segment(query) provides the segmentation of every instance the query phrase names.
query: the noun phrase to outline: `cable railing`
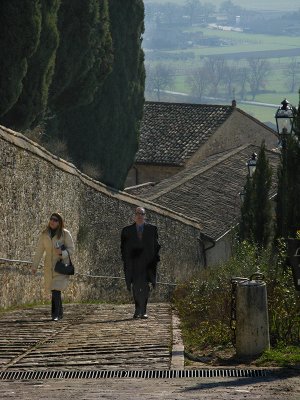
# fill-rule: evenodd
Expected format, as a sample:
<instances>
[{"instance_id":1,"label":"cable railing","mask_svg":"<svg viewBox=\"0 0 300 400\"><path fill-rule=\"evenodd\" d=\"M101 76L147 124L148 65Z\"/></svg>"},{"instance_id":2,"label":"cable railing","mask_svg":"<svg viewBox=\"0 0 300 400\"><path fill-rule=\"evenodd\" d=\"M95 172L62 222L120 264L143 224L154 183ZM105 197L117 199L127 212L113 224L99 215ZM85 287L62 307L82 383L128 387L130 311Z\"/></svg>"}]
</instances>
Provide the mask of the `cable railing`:
<instances>
[{"instance_id":1,"label":"cable railing","mask_svg":"<svg viewBox=\"0 0 300 400\"><path fill-rule=\"evenodd\" d=\"M91 278L104 279L108 279L125 280L125 278L120 276L106 275L99 275L85 274L77 272L75 272L75 276L82 277ZM0 265L4 263L19 264L23 264L24 266L33 265L32 261L22 260L4 258L0 258ZM164 282L159 281L155 284L170 286L177 286L177 284L176 283ZM41 269L44 265L40 265L37 269Z\"/></svg>"}]
</instances>

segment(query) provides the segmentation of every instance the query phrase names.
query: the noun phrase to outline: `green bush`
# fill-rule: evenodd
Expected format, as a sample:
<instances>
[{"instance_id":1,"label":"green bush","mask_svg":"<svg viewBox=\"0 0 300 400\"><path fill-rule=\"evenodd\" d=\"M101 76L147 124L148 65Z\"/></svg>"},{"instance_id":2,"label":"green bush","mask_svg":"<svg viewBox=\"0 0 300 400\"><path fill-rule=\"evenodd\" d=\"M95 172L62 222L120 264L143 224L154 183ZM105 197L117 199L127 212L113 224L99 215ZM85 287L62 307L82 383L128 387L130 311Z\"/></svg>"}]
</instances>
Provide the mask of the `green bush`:
<instances>
[{"instance_id":1,"label":"green bush","mask_svg":"<svg viewBox=\"0 0 300 400\"><path fill-rule=\"evenodd\" d=\"M196 348L200 350L206 348L229 344L232 339L232 332L230 327L231 311L231 277L250 277L253 273L258 272L262 273L267 286L271 345L275 345L279 343L290 344L300 343L300 301L294 289L291 271L284 266L285 248L280 242L276 257L272 254L270 249L259 251L254 245L244 242L237 246L231 259L222 265L204 269L191 280L179 285L174 292L174 304L179 314L181 320L183 337L188 351L192 351Z\"/></svg>"}]
</instances>

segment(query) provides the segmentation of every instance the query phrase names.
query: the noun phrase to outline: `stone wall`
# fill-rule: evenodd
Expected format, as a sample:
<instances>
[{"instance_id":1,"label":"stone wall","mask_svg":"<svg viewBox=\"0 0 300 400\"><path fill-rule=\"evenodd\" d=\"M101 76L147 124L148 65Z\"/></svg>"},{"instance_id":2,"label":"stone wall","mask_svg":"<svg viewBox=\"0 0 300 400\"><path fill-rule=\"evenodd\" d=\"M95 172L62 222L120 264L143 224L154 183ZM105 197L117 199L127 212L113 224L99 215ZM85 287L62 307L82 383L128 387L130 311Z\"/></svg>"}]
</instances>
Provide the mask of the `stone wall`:
<instances>
[{"instance_id":1,"label":"stone wall","mask_svg":"<svg viewBox=\"0 0 300 400\"><path fill-rule=\"evenodd\" d=\"M89 275L123 277L123 268L120 256L120 234L122 227L132 222L135 207L142 205L147 209L148 220L158 226L161 245L161 262L159 266L158 280L164 282L182 281L203 266L203 260L198 239L201 226L197 222L163 208L158 207L150 202L142 202L133 196L110 188L81 173L71 164L59 159L22 135L0 126L0 230L2 234L0 246L0 259L32 260L39 233L47 223L50 214L56 210L63 214L66 224L76 242L76 253L73 258L78 273ZM2 289L0 300L0 307L7 307L15 304L28 303L48 298L48 293L44 293L42 272L35 277L31 275L29 265L6 262L2 260L0 264L0 282ZM92 300L101 300L128 301L128 296L123 279L92 278L77 275L72 278L72 282L65 294L65 298L71 301ZM172 287L160 284L152 295L152 301L168 299Z\"/></svg>"}]
</instances>

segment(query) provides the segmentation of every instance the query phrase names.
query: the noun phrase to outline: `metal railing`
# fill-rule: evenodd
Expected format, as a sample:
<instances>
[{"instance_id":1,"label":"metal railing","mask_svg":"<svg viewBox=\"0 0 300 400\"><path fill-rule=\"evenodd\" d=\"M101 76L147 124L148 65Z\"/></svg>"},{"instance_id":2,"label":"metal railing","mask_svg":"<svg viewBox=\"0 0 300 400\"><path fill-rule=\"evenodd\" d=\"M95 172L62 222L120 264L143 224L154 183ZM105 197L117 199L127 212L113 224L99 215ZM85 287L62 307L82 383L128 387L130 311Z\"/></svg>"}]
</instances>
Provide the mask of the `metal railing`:
<instances>
[{"instance_id":1,"label":"metal railing","mask_svg":"<svg viewBox=\"0 0 300 400\"><path fill-rule=\"evenodd\" d=\"M99 275L85 274L77 272L75 272L75 276L82 277L92 278L103 279L110 279L125 280L125 278L120 276L104 275ZM22 264L25 266L33 265L31 261L21 260L2 258L0 258L0 263ZM177 284L175 283L165 282L161 282L159 281L155 283L161 285L173 286L177 286ZM41 269L44 265L40 265L37 269Z\"/></svg>"}]
</instances>

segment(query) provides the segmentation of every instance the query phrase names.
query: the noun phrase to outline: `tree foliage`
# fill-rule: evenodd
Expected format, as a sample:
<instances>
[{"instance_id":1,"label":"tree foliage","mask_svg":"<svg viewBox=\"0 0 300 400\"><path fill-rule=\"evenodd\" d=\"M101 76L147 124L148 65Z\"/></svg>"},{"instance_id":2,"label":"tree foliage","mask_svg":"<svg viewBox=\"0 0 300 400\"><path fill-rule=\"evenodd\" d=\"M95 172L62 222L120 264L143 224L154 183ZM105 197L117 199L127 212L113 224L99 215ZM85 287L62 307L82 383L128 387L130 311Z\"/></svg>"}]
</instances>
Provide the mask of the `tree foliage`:
<instances>
[{"instance_id":1,"label":"tree foliage","mask_svg":"<svg viewBox=\"0 0 300 400\"><path fill-rule=\"evenodd\" d=\"M270 62L268 60L259 58L249 58L251 59L247 59L247 60L249 67L248 80L250 88L250 91L252 95L252 100L254 100L256 95L258 94L261 88L265 85L265 81L270 72L271 68Z\"/></svg>"},{"instance_id":2,"label":"tree foliage","mask_svg":"<svg viewBox=\"0 0 300 400\"><path fill-rule=\"evenodd\" d=\"M171 89L174 82L174 78L172 68L161 63L154 66L148 64L146 68L147 82L146 86L146 90L151 96L151 94L156 96L158 102L161 100L161 93L167 89Z\"/></svg>"},{"instance_id":3,"label":"tree foliage","mask_svg":"<svg viewBox=\"0 0 300 400\"><path fill-rule=\"evenodd\" d=\"M240 233L240 240L247 240L256 244L261 247L266 247L270 241L272 232L272 208L270 198L269 199L270 194L272 171L266 156L264 141L261 146L256 165L256 169L252 177L247 176L247 182L245 188L245 198L241 210Z\"/></svg>"},{"instance_id":4,"label":"tree foliage","mask_svg":"<svg viewBox=\"0 0 300 400\"><path fill-rule=\"evenodd\" d=\"M276 219L277 223L276 236L285 238L289 237L296 237L296 231L300 229L300 148L299 144L300 136L300 106L298 110L294 109L295 118L294 125L294 135L290 135L287 139L286 143L283 147L281 155L281 160L278 172L278 189L276 211Z\"/></svg>"},{"instance_id":5,"label":"tree foliage","mask_svg":"<svg viewBox=\"0 0 300 400\"><path fill-rule=\"evenodd\" d=\"M43 118L48 102L48 95L49 87L51 83L55 65L56 51L59 41L59 33L57 27L57 14L61 0L46 0L41 3L41 14L42 18L39 42L36 50L28 60L28 69L26 75L23 80L23 89L17 101L8 113L4 116L3 120L4 124L16 129L21 130L27 129L33 126Z\"/></svg>"},{"instance_id":6,"label":"tree foliage","mask_svg":"<svg viewBox=\"0 0 300 400\"><path fill-rule=\"evenodd\" d=\"M28 60L36 50L39 42L42 18L40 4L39 0L5 0L1 0L0 5L0 50L1 54L0 67L0 117L7 113L17 101L23 89L23 81L28 69Z\"/></svg>"},{"instance_id":7,"label":"tree foliage","mask_svg":"<svg viewBox=\"0 0 300 400\"><path fill-rule=\"evenodd\" d=\"M98 177L112 186L121 187L134 158L137 149L139 126L142 116L144 100L144 85L145 77L143 52L141 48L141 42L144 29L144 6L142 0L44 0L3 0L0 4L0 44L1 48L0 71L1 94L0 99L0 123L12 128L20 130L34 129L41 124L45 127L47 134L47 146L52 141L66 143L72 160L80 167L84 165L93 165L95 171L101 171Z\"/></svg>"},{"instance_id":8,"label":"tree foliage","mask_svg":"<svg viewBox=\"0 0 300 400\"><path fill-rule=\"evenodd\" d=\"M60 43L57 52L57 59L55 67L55 72L51 86L50 103L51 111L56 114L60 114L67 110L83 105L90 104L93 100L96 92L102 84L107 74L110 72L112 60L111 38L109 28L109 20L107 0L84 0L79 1L69 0L63 0L58 17L58 24L60 35Z\"/></svg>"},{"instance_id":9,"label":"tree foliage","mask_svg":"<svg viewBox=\"0 0 300 400\"><path fill-rule=\"evenodd\" d=\"M122 187L128 171L134 159L138 143L139 122L141 121L144 101L144 56L141 47L141 38L144 28L144 9L142 0L115 0L109 2L110 25L114 54L114 59L112 71L95 94L94 101L90 104L67 112L58 119L58 131L63 132L71 150L71 156L81 165L88 161L96 165L101 172L100 180L107 184L118 188Z\"/></svg>"}]
</instances>

